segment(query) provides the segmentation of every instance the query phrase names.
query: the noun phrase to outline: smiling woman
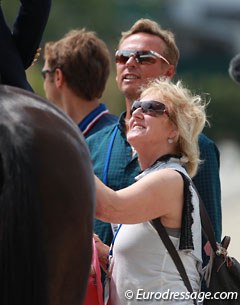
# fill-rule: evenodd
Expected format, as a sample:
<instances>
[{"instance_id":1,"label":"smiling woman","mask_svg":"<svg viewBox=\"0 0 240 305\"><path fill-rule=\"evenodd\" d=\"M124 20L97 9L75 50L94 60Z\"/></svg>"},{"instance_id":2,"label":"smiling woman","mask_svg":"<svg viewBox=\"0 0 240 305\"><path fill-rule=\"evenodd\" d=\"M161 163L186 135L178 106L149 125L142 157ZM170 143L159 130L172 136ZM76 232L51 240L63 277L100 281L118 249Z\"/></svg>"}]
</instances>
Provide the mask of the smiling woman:
<instances>
[{"instance_id":1,"label":"smiling woman","mask_svg":"<svg viewBox=\"0 0 240 305\"><path fill-rule=\"evenodd\" d=\"M136 177L137 182L126 188L115 192L103 184L96 177L97 191L97 217L104 221L123 224L118 228L110 254L110 266L108 270L110 280L110 297L112 305L127 304L138 304L138 300L125 300L125 292L130 289L135 296L140 287L146 292L164 292L169 289L180 293L189 291L184 285L170 256L151 223L151 219L158 219L165 227L182 260L190 279L193 290L197 292L200 288L201 270L201 228L199 212L199 199L191 183L191 178L196 172L199 162L198 137L206 122L205 103L200 96L195 96L179 82L175 84L167 80L157 79L144 88L138 101L134 102L131 110L132 116L129 122L128 141L137 151L142 173ZM192 304L192 300L179 300L179 304ZM159 300L151 300L151 304L158 304ZM174 304L170 299L166 304Z\"/></svg>"}]
</instances>

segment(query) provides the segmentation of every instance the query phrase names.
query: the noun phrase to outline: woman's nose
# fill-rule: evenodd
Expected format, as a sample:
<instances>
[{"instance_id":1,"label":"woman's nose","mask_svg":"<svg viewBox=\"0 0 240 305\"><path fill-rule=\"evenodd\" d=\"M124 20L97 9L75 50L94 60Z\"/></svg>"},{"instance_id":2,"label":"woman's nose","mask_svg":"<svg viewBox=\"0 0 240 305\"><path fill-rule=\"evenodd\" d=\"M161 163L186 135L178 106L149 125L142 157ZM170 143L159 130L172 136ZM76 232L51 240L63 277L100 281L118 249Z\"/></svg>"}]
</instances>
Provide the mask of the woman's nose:
<instances>
[{"instance_id":1,"label":"woman's nose","mask_svg":"<svg viewBox=\"0 0 240 305\"><path fill-rule=\"evenodd\" d=\"M132 114L133 117L142 118L143 118L143 112L141 107L139 107L133 111Z\"/></svg>"}]
</instances>

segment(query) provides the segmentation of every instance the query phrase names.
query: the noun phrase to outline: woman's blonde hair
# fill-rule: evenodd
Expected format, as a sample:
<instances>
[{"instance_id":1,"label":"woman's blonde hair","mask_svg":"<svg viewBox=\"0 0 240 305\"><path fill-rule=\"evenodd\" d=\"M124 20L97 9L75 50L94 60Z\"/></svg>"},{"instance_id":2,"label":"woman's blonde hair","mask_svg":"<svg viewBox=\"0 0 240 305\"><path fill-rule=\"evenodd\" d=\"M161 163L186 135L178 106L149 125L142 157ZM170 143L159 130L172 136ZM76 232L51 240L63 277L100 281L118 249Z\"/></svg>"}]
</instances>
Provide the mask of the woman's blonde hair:
<instances>
[{"instance_id":1,"label":"woman's blonde hair","mask_svg":"<svg viewBox=\"0 0 240 305\"><path fill-rule=\"evenodd\" d=\"M141 88L141 94L140 99L147 95L154 95L159 102L161 101L167 105L169 116L172 121L176 126L179 133L178 144L178 153L182 155L181 161L184 163L189 174L192 178L196 174L199 162L200 162L199 155L198 137L205 125L207 121L205 109L207 104L205 100L199 95L194 95L190 90L183 86L182 81L177 81L176 84L167 79L158 78L152 81L146 86Z\"/></svg>"}]
</instances>

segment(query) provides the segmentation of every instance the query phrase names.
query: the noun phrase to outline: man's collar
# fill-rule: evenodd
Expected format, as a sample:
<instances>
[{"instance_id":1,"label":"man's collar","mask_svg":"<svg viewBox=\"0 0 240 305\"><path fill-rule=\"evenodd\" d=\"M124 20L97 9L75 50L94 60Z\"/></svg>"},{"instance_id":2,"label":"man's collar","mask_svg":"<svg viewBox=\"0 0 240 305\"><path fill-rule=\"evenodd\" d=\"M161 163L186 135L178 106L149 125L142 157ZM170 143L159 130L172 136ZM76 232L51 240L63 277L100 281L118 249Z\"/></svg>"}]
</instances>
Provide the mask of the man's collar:
<instances>
[{"instance_id":1,"label":"man's collar","mask_svg":"<svg viewBox=\"0 0 240 305\"><path fill-rule=\"evenodd\" d=\"M126 112L122 112L120 115L119 120L119 128L121 132L126 133L126 121L125 123Z\"/></svg>"}]
</instances>

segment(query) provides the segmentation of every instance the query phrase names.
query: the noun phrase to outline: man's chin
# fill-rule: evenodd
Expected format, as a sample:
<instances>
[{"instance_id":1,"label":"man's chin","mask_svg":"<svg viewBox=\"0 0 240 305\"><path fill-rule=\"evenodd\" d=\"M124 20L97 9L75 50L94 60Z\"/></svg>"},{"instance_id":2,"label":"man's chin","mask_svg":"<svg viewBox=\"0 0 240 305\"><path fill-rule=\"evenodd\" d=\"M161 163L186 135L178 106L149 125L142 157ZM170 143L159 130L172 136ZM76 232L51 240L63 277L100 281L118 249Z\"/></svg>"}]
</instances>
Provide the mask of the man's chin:
<instances>
[{"instance_id":1,"label":"man's chin","mask_svg":"<svg viewBox=\"0 0 240 305\"><path fill-rule=\"evenodd\" d=\"M135 86L131 85L125 86L126 85L122 86L121 91L125 97L126 98L130 100L135 100L139 98L140 94L139 90L139 86Z\"/></svg>"}]
</instances>

